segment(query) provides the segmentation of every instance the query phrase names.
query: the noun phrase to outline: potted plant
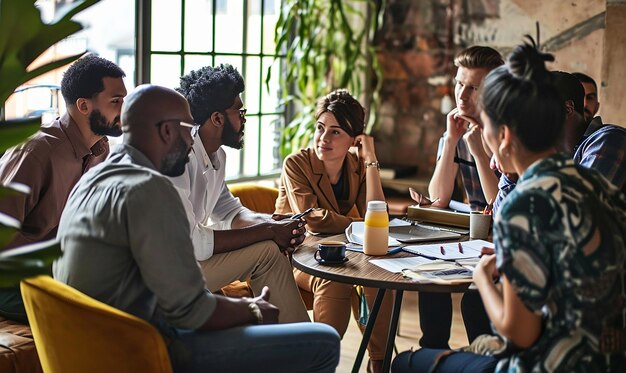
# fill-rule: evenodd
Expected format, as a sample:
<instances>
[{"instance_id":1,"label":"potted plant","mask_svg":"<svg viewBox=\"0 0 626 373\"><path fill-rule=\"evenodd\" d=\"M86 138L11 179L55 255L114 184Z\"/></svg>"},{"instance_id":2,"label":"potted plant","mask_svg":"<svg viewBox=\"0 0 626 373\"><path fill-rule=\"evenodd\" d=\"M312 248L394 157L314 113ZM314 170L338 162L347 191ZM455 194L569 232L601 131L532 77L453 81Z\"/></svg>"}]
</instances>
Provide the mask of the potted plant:
<instances>
[{"instance_id":1,"label":"potted plant","mask_svg":"<svg viewBox=\"0 0 626 373\"><path fill-rule=\"evenodd\" d=\"M382 23L379 18L382 16L383 0L284 0L275 31L276 53L277 59L284 58L282 73L280 79L283 103L292 109L287 116L292 118L281 133L280 153L283 158L292 152L307 146L312 138L315 127L314 111L317 99L337 88L346 88L359 98L368 110L369 118L366 134L370 131L375 121L375 107L377 95L382 81L381 71L376 54L371 42L374 33ZM376 85L372 86L371 81L377 81Z\"/></svg>"},{"instance_id":2,"label":"potted plant","mask_svg":"<svg viewBox=\"0 0 626 373\"><path fill-rule=\"evenodd\" d=\"M34 68L30 67L34 60L54 44L82 29L82 25L71 20L74 15L100 1L98 0L76 0L58 10L55 19L50 23L43 23L35 0L0 0L0 108L17 87L36 77L72 62L84 54L82 53L59 59ZM59 244L55 241L47 241L10 250L2 251L19 228L21 224L11 217L0 212L0 287L11 287L17 285L21 279L43 273L49 273L51 264L61 253ZM0 112L0 154L25 140L39 129L41 122L40 117L15 120L4 120L4 114ZM0 199L19 193L29 193L29 187L22 185L0 185Z\"/></svg>"}]
</instances>

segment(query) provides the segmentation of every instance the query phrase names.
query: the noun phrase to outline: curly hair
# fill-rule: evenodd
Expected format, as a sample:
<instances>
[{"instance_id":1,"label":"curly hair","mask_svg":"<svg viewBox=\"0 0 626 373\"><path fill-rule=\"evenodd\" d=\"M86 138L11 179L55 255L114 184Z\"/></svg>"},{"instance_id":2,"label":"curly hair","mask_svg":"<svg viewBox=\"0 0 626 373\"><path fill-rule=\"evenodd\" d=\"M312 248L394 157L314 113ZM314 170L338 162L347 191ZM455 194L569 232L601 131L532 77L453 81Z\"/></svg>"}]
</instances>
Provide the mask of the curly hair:
<instances>
[{"instance_id":1,"label":"curly hair","mask_svg":"<svg viewBox=\"0 0 626 373\"><path fill-rule=\"evenodd\" d=\"M323 113L328 112L332 113L335 117L340 127L353 138L363 133L364 129L365 114L365 110L359 102L345 89L338 89L321 98L317 101L317 107L314 118L318 119Z\"/></svg>"},{"instance_id":2,"label":"curly hair","mask_svg":"<svg viewBox=\"0 0 626 373\"><path fill-rule=\"evenodd\" d=\"M180 87L175 89L184 96L189 103L195 123L202 125L208 120L213 112L221 112L229 108L233 105L236 98L245 90L245 86L243 78L239 72L232 65L226 64L222 64L216 67L207 66L190 72L190 73L180 78Z\"/></svg>"},{"instance_id":3,"label":"curly hair","mask_svg":"<svg viewBox=\"0 0 626 373\"><path fill-rule=\"evenodd\" d=\"M494 126L507 125L518 137L523 145L530 151L542 151L554 146L560 136L565 116L565 109L555 85L553 75L545 68L545 61L554 61L553 55L540 53L533 39L527 35L529 42L516 47L508 58L507 65L499 67L493 70L486 76L481 91L481 105L484 111Z\"/></svg>"},{"instance_id":4,"label":"curly hair","mask_svg":"<svg viewBox=\"0 0 626 373\"><path fill-rule=\"evenodd\" d=\"M61 91L65 101L69 105L74 105L79 98L86 98L91 99L104 90L103 78L107 77L118 78L126 77L122 69L112 62L92 54L89 54L73 63L64 74L61 83Z\"/></svg>"}]
</instances>

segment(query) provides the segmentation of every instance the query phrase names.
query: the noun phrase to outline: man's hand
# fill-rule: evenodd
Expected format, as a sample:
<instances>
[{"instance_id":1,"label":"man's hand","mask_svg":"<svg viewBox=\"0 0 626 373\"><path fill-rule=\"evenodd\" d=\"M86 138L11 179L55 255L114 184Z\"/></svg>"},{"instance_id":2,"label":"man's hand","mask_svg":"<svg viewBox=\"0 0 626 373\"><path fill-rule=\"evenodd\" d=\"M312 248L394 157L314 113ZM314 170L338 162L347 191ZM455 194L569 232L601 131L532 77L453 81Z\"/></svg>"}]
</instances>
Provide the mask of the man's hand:
<instances>
[{"instance_id":1,"label":"man's hand","mask_svg":"<svg viewBox=\"0 0 626 373\"><path fill-rule=\"evenodd\" d=\"M467 144L471 154L476 158L481 154L486 154L490 156L490 151L486 145L483 138L482 133L482 125L474 118L467 116L459 115L459 117L469 123L469 125L467 130L463 137L464 140Z\"/></svg>"},{"instance_id":2,"label":"man's hand","mask_svg":"<svg viewBox=\"0 0 626 373\"><path fill-rule=\"evenodd\" d=\"M409 192L411 197L414 201L418 203L418 206L428 206L432 205L434 207L443 208L448 207L441 203L439 198L436 198L432 199L421 194L411 187L409 187Z\"/></svg>"},{"instance_id":3,"label":"man's hand","mask_svg":"<svg viewBox=\"0 0 626 373\"><path fill-rule=\"evenodd\" d=\"M257 304L263 316L263 324L277 324L280 310L275 306L269 302L270 296L270 292L268 287L264 285L260 296L251 299L251 303L252 302Z\"/></svg>"},{"instance_id":4,"label":"man's hand","mask_svg":"<svg viewBox=\"0 0 626 373\"><path fill-rule=\"evenodd\" d=\"M291 218L292 215L290 214L273 213L271 216L271 217L274 221L278 221Z\"/></svg>"},{"instance_id":5,"label":"man's hand","mask_svg":"<svg viewBox=\"0 0 626 373\"><path fill-rule=\"evenodd\" d=\"M447 116L446 128L447 132L447 137L452 143L455 146L465 132L467 127L467 121L458 113L458 108L454 108Z\"/></svg>"},{"instance_id":6,"label":"man's hand","mask_svg":"<svg viewBox=\"0 0 626 373\"><path fill-rule=\"evenodd\" d=\"M298 246L304 241L306 229L304 220L282 219L270 223L269 227L273 234L272 240L278 245L281 252L291 253Z\"/></svg>"}]
</instances>

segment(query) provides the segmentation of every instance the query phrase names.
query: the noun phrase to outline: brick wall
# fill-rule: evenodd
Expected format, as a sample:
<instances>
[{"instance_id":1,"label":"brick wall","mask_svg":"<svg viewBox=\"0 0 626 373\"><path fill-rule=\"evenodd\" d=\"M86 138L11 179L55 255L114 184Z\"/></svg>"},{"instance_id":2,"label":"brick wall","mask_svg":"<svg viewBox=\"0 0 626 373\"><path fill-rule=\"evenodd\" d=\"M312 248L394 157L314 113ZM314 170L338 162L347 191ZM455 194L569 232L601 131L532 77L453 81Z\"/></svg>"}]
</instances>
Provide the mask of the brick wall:
<instances>
[{"instance_id":1,"label":"brick wall","mask_svg":"<svg viewBox=\"0 0 626 373\"><path fill-rule=\"evenodd\" d=\"M438 140L445 129L445 117L441 112L442 96L451 90L450 79L456 72L451 64L452 56L464 47L477 44L492 46L505 55L522 40L524 34L536 35L535 22L539 22L541 30L541 41L558 59L550 68L567 71L582 71L601 81L605 0L542 1L538 0L388 0L382 29L377 34L375 39L384 76L378 118L378 126L375 131L378 157L383 164L418 165L420 176L430 177L434 166Z\"/></svg>"}]
</instances>

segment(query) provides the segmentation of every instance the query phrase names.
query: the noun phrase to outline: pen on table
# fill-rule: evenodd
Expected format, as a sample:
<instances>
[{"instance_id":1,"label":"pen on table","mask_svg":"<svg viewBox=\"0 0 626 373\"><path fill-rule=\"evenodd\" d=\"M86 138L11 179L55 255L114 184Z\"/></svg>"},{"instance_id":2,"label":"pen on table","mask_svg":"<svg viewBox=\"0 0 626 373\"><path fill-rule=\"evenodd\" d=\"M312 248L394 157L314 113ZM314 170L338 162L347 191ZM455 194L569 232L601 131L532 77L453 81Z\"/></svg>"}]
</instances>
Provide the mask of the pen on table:
<instances>
[{"instance_id":1,"label":"pen on table","mask_svg":"<svg viewBox=\"0 0 626 373\"><path fill-rule=\"evenodd\" d=\"M442 244L440 247L441 254L444 255L445 255L445 250Z\"/></svg>"},{"instance_id":2,"label":"pen on table","mask_svg":"<svg viewBox=\"0 0 626 373\"><path fill-rule=\"evenodd\" d=\"M459 241L458 246L459 253L463 253L463 248L461 243Z\"/></svg>"}]
</instances>

